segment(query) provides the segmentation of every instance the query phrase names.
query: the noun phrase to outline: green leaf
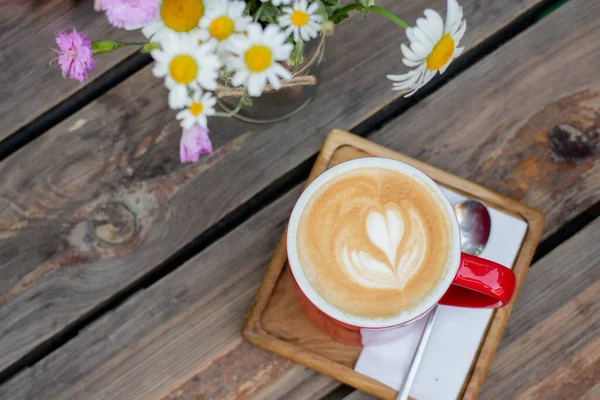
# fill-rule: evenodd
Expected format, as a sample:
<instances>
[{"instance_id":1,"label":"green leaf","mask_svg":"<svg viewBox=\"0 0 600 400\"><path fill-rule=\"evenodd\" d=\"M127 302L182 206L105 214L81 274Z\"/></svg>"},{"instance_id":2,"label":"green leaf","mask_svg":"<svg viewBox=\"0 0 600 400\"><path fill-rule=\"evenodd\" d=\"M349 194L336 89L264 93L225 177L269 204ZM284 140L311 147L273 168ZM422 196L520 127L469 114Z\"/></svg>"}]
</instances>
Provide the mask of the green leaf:
<instances>
[{"instance_id":1,"label":"green leaf","mask_svg":"<svg viewBox=\"0 0 600 400\"><path fill-rule=\"evenodd\" d=\"M240 103L242 107L251 107L253 103L252 99L248 93L248 91L246 90L240 99Z\"/></svg>"},{"instance_id":2,"label":"green leaf","mask_svg":"<svg viewBox=\"0 0 600 400\"><path fill-rule=\"evenodd\" d=\"M266 3L262 3L262 8L260 14L259 20L268 24L277 24L277 18L281 13L280 9L275 6L272 3L268 2Z\"/></svg>"},{"instance_id":3,"label":"green leaf","mask_svg":"<svg viewBox=\"0 0 600 400\"><path fill-rule=\"evenodd\" d=\"M291 54L289 59L288 62L292 67L297 67L301 65L304 60L304 43L301 39L299 42L294 44L294 47Z\"/></svg>"},{"instance_id":4,"label":"green leaf","mask_svg":"<svg viewBox=\"0 0 600 400\"><path fill-rule=\"evenodd\" d=\"M343 13L333 16L334 15L330 16L330 17L333 23L338 24L349 17L348 13L346 12L347 13Z\"/></svg>"}]
</instances>

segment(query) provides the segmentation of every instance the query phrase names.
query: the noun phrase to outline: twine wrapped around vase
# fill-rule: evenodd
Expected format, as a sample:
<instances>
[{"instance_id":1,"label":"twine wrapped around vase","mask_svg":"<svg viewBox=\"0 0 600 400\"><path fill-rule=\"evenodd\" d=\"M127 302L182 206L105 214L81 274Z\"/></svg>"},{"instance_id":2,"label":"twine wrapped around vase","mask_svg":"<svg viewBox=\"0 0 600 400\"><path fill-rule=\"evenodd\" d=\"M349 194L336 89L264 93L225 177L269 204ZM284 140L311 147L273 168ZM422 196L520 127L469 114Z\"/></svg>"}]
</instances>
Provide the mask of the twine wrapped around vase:
<instances>
[{"instance_id":1,"label":"twine wrapped around vase","mask_svg":"<svg viewBox=\"0 0 600 400\"><path fill-rule=\"evenodd\" d=\"M317 49L313 53L312 58L307 62L297 71L293 73L291 78L281 82L281 89L293 87L304 86L317 85L318 82L316 76L312 75L301 75L317 62L322 53L322 48L324 45L324 38L321 38ZM241 87L229 87L219 83L217 90L217 98L232 97L240 97L245 93L245 88ZM271 84L267 84L263 90L263 93L267 93L279 90L274 88Z\"/></svg>"}]
</instances>

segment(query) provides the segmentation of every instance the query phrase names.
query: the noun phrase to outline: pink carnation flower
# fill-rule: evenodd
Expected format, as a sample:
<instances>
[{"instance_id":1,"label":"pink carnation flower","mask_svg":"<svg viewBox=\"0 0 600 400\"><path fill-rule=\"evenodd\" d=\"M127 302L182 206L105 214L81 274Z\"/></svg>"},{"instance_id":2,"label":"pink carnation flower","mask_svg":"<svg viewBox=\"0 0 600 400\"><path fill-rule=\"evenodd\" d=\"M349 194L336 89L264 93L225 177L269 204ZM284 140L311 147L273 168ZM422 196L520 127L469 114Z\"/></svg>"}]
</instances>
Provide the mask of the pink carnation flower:
<instances>
[{"instance_id":1,"label":"pink carnation flower","mask_svg":"<svg viewBox=\"0 0 600 400\"><path fill-rule=\"evenodd\" d=\"M83 32L79 33L74 28L71 33L62 33L57 36L55 40L60 50L54 50L59 54L58 61L62 70L63 78L66 77L67 72L69 72L69 78L83 82L87 77L87 72L91 70L95 67L96 63L92 56L92 52L91 41L87 40L87 33Z\"/></svg>"},{"instance_id":2,"label":"pink carnation flower","mask_svg":"<svg viewBox=\"0 0 600 400\"><path fill-rule=\"evenodd\" d=\"M208 134L209 133L208 129L196 124L189 129L183 129L180 145L180 159L181 163L192 162L197 162L199 158L200 154L213 154L212 144Z\"/></svg>"},{"instance_id":3,"label":"pink carnation flower","mask_svg":"<svg viewBox=\"0 0 600 400\"><path fill-rule=\"evenodd\" d=\"M128 30L138 29L154 21L158 16L158 0L102 0L102 8L106 11L106 15L110 23L116 27L120 28L124 28Z\"/></svg>"}]
</instances>

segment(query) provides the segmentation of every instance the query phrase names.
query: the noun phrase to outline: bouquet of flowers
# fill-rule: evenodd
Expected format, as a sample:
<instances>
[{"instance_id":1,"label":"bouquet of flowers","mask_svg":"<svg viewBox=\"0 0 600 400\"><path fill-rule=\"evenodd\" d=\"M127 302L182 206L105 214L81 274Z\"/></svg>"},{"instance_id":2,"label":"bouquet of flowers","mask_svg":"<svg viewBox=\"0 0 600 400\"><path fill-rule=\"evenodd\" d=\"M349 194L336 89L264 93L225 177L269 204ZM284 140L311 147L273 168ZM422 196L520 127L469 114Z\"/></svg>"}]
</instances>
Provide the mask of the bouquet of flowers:
<instances>
[{"instance_id":1,"label":"bouquet of flowers","mask_svg":"<svg viewBox=\"0 0 600 400\"><path fill-rule=\"evenodd\" d=\"M304 43L325 34L332 34L335 25L348 18L350 12L361 12L365 17L370 13L379 13L405 29L410 45L401 44L404 65L413 69L403 74L387 76L394 82L392 89L404 91L406 96L412 95L438 73L443 73L451 62L463 51L458 45L467 27L457 0L447 0L447 14L445 22L435 10L424 10L424 17L417 19L415 27L410 27L395 15L374 4L374 0L361 0L342 6L338 0L95 0L95 9L104 11L109 22L116 27L131 30L141 29L147 41L142 43L105 40L89 40L86 33L75 30L59 34L56 39L58 58L64 76L83 82L96 64L96 56L128 46L141 46L141 52L150 53L155 62L153 72L156 77L163 79L168 92L168 105L174 110L183 130L180 145L180 162L196 162L203 153L212 153L207 117L231 117L256 97L261 95L267 86L275 90L282 88L282 82L293 78L289 70L303 62ZM242 90L238 106L230 112L217 112L215 109L219 78Z\"/></svg>"}]
</instances>

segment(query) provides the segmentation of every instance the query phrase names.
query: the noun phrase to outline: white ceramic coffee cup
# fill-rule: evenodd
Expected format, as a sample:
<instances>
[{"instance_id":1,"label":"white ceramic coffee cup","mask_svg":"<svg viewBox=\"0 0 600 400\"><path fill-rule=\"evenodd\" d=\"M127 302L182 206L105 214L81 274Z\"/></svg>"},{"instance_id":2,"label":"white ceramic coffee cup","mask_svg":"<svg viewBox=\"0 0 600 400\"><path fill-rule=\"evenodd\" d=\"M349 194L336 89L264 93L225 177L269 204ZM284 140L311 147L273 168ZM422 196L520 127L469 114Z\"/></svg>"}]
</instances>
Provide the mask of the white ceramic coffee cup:
<instances>
[{"instance_id":1,"label":"white ceramic coffee cup","mask_svg":"<svg viewBox=\"0 0 600 400\"><path fill-rule=\"evenodd\" d=\"M460 263L460 240L458 224L449 201L437 184L426 175L417 169L407 164L394 160L382 158L360 158L340 164L326 171L315 179L304 191L297 202L293 210L288 228L287 245L289 263L293 276L304 295L319 309L332 318L347 325L363 328L381 328L401 325L417 319L436 304L446 292L454 279ZM392 318L365 318L347 313L330 304L320 296L307 279L299 259L297 244L297 233L300 219L307 204L314 194L325 184L340 175L353 170L366 168L382 168L402 173L411 177L430 189L431 193L436 199L447 217L449 229L449 255L441 278L425 299L415 307L404 311Z\"/></svg>"},{"instance_id":2,"label":"white ceramic coffee cup","mask_svg":"<svg viewBox=\"0 0 600 400\"><path fill-rule=\"evenodd\" d=\"M350 343L360 343L361 339L357 332L379 330L409 324L424 316L428 310L437 304L476 308L497 308L507 305L512 298L516 284L516 278L511 270L497 263L460 252L460 234L457 220L450 202L439 186L425 174L412 166L396 160L381 158L360 158L340 164L326 171L309 184L300 197L293 210L288 227L287 240L288 259L291 271L298 288L298 300L301 308L314 325L338 340ZM391 318L367 318L347 313L334 306L321 297L308 281L299 259L297 243L297 233L301 217L308 202L323 185L342 174L350 171L365 168L381 168L398 172L413 178L428 188L431 195L439 204L447 219L449 246L447 258L441 278L426 297L416 306L403 311Z\"/></svg>"}]
</instances>

